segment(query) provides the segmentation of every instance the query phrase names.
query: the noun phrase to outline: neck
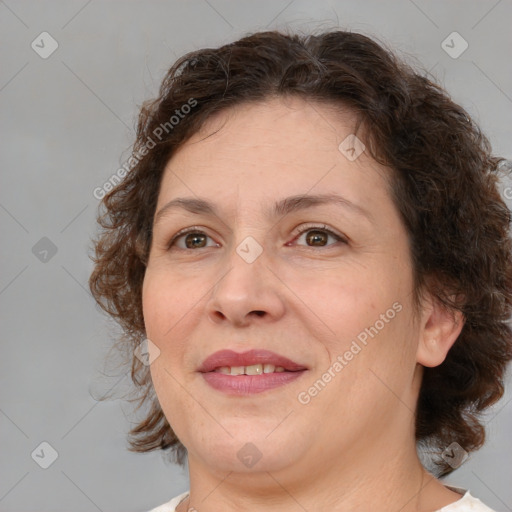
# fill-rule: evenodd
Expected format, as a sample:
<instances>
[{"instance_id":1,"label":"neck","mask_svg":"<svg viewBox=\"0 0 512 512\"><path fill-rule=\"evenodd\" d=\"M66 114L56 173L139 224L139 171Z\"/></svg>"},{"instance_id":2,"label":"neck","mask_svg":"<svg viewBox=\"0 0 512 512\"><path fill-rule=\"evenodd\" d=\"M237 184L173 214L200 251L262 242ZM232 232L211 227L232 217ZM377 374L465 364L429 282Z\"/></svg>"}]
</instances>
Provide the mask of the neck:
<instances>
[{"instance_id":1,"label":"neck","mask_svg":"<svg viewBox=\"0 0 512 512\"><path fill-rule=\"evenodd\" d=\"M461 497L448 490L421 466L414 447L408 452L391 449L381 453L371 452L366 445L358 454L356 449L345 457L334 457L329 460L318 461L314 468L309 463L309 470L301 471L300 465L294 465L293 470L267 471L245 473L217 472L203 466L200 461L189 456L190 495L176 511L181 512L195 509L202 512L235 511L251 512L265 508L266 512L307 510L311 512L327 510L348 512L364 510L378 510L382 512L411 512L437 510Z\"/></svg>"}]
</instances>

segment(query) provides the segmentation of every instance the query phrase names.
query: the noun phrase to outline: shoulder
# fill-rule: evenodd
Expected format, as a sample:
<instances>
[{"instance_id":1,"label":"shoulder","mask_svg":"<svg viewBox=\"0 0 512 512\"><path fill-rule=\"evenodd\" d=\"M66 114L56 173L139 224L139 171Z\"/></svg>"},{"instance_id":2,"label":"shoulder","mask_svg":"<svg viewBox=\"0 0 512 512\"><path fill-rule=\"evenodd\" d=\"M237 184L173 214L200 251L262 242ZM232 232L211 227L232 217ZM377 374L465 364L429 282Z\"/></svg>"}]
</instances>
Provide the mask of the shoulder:
<instances>
[{"instance_id":1,"label":"shoulder","mask_svg":"<svg viewBox=\"0 0 512 512\"><path fill-rule=\"evenodd\" d=\"M468 490L446 486L464 495L461 499L439 510L438 512L496 512L484 504L478 499L472 496Z\"/></svg>"},{"instance_id":2,"label":"shoulder","mask_svg":"<svg viewBox=\"0 0 512 512\"><path fill-rule=\"evenodd\" d=\"M180 502L188 496L189 491L187 491L171 499L170 501L150 510L149 512L175 512L176 508Z\"/></svg>"}]
</instances>

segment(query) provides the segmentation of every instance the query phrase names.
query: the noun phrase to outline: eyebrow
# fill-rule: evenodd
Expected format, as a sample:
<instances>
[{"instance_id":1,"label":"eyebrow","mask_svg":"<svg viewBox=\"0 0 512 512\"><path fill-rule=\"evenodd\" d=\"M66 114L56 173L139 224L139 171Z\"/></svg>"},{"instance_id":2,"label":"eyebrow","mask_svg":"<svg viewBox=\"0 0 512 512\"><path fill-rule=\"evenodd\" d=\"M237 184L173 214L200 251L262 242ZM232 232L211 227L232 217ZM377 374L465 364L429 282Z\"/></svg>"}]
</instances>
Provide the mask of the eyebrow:
<instances>
[{"instance_id":1,"label":"eyebrow","mask_svg":"<svg viewBox=\"0 0 512 512\"><path fill-rule=\"evenodd\" d=\"M366 218L373 223L374 219L370 212L362 207L337 194L329 194L303 195L296 195L285 198L278 201L269 209L264 210L267 218L274 218L286 215L290 213L303 210L317 206L329 204L335 204ZM195 214L201 214L219 217L219 212L216 206L212 203L204 199L188 197L180 197L172 200L167 203L156 213L154 224L156 224L173 209L180 208Z\"/></svg>"}]
</instances>

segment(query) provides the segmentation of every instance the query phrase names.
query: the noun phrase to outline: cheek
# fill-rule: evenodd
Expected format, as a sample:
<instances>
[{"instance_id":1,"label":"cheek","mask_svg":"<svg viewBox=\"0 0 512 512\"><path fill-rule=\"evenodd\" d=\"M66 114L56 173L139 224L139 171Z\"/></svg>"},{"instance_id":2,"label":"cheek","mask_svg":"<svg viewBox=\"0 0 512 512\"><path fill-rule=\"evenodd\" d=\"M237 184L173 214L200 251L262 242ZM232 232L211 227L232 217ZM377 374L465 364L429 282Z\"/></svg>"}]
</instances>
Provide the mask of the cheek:
<instances>
[{"instance_id":1,"label":"cheek","mask_svg":"<svg viewBox=\"0 0 512 512\"><path fill-rule=\"evenodd\" d=\"M407 403L415 366L415 354L408 321L409 312L404 307L391 309L390 317L395 313L394 317L382 325L373 320L361 329L352 324L353 333L359 330L364 336L349 336L339 340L330 347L330 365L320 368L305 388L301 397L302 403L309 401L304 411L313 416L325 416L325 411L329 411L326 420L326 435L334 437L340 435L339 425L343 424L345 431L360 432L362 428L369 431L375 426L391 420L394 411L403 407L403 403Z\"/></svg>"},{"instance_id":2,"label":"cheek","mask_svg":"<svg viewBox=\"0 0 512 512\"><path fill-rule=\"evenodd\" d=\"M400 292L396 282L388 275L370 268L357 268L352 267L336 269L329 273L288 276L288 281L294 284L293 290L297 298L303 303L305 308L303 317L318 325L316 335L321 338L332 358L349 350L352 340L358 340L363 344L374 338L377 339L387 335L393 327L396 331L396 319L400 314L395 310L400 308Z\"/></svg>"},{"instance_id":3,"label":"cheek","mask_svg":"<svg viewBox=\"0 0 512 512\"><path fill-rule=\"evenodd\" d=\"M191 311L199 299L201 294L197 292L198 288L190 284L191 278L176 279L170 272L148 269L144 280L142 292L142 306L147 337L156 341L170 338L178 328L180 323Z\"/></svg>"},{"instance_id":4,"label":"cheek","mask_svg":"<svg viewBox=\"0 0 512 512\"><path fill-rule=\"evenodd\" d=\"M150 370L157 393L164 389L166 400L178 399L183 392L182 384L184 378L188 378L189 374L195 370L195 362L191 358L198 346L190 343L194 333L198 332L200 322L204 316L204 298L208 287L204 279L199 276L179 276L164 269L152 268L146 273L142 293L142 304L147 338L157 345L160 352L159 356L151 365Z\"/></svg>"},{"instance_id":5,"label":"cheek","mask_svg":"<svg viewBox=\"0 0 512 512\"><path fill-rule=\"evenodd\" d=\"M360 278L357 274L329 280L324 289L325 293L321 294L319 290L309 289L307 296L310 303L315 305L323 321L327 335L321 340L328 355L327 365L323 359L321 364L315 371L336 382L331 389L337 389L333 399L341 393L352 407L356 407L358 403L374 403L376 396L387 395L386 384L393 390L399 390L411 380L415 365L415 356L417 341L411 320L412 314L411 294L405 279L400 283L390 275L371 275L367 272L364 278ZM329 370L336 375L336 379L324 374Z\"/></svg>"}]
</instances>

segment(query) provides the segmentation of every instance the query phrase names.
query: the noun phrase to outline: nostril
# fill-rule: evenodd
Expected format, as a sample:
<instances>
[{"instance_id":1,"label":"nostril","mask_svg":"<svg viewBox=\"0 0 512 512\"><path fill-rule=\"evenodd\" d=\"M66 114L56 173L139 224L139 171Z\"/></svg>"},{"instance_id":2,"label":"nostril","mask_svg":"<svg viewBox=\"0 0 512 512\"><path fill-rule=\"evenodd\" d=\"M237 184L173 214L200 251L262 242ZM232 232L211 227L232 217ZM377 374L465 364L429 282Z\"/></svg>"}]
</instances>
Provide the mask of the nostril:
<instances>
[{"instance_id":1,"label":"nostril","mask_svg":"<svg viewBox=\"0 0 512 512\"><path fill-rule=\"evenodd\" d=\"M254 311L252 312L256 314L256 315L261 317L261 316L265 315L265 312L263 311Z\"/></svg>"},{"instance_id":2,"label":"nostril","mask_svg":"<svg viewBox=\"0 0 512 512\"><path fill-rule=\"evenodd\" d=\"M222 320L226 319L226 317L223 313L219 311L214 311L212 315L212 319L215 321L216 320Z\"/></svg>"}]
</instances>

